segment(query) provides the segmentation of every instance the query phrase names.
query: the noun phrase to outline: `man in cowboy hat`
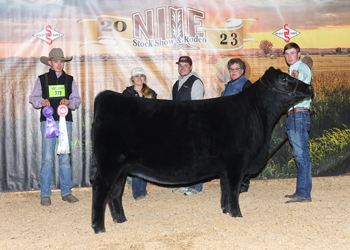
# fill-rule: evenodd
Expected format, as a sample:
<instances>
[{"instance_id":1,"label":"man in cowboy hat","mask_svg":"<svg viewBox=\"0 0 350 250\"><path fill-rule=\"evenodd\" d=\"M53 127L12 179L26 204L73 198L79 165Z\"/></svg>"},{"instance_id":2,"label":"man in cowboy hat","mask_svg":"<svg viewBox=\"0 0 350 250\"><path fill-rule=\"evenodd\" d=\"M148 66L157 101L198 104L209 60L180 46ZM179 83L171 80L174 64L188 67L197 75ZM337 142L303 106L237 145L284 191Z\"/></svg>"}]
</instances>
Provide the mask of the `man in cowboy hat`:
<instances>
[{"instance_id":1,"label":"man in cowboy hat","mask_svg":"<svg viewBox=\"0 0 350 250\"><path fill-rule=\"evenodd\" d=\"M72 57L64 57L63 51L59 48L54 48L49 52L49 57L41 56L40 61L46 65L50 66L49 72L39 76L35 83L34 89L29 98L29 102L37 109L51 106L54 110L53 119L58 126L59 117L57 113L57 109L59 105L66 105L68 108L68 113L65 118L68 136L68 143L71 144L72 126L72 115L71 111L77 109L81 103L81 99L75 82L72 76L68 75L63 71L64 63L72 60ZM54 162L54 151L57 137L49 138L46 137L46 118L41 111L40 123L41 121L42 145L42 157L40 173L41 205L46 206L51 205L51 191L50 187ZM71 176L72 173L69 154L59 154L59 171L60 185L62 200L71 203L79 201L76 197L71 194L72 183Z\"/></svg>"}]
</instances>

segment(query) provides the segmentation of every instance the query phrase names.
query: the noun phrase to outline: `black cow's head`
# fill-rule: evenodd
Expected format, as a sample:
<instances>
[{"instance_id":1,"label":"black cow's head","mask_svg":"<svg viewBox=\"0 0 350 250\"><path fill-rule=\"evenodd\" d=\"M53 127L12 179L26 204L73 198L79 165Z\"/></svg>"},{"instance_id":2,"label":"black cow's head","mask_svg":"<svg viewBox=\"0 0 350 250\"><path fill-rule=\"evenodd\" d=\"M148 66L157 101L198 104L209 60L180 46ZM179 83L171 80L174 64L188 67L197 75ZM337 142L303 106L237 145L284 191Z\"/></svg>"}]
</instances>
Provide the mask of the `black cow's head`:
<instances>
[{"instance_id":1,"label":"black cow's head","mask_svg":"<svg viewBox=\"0 0 350 250\"><path fill-rule=\"evenodd\" d=\"M263 85L267 87L273 91L290 97L289 99L294 103L304 100L306 98L310 98L313 94L313 87L281 71L281 70L270 67L260 79L260 81Z\"/></svg>"}]
</instances>

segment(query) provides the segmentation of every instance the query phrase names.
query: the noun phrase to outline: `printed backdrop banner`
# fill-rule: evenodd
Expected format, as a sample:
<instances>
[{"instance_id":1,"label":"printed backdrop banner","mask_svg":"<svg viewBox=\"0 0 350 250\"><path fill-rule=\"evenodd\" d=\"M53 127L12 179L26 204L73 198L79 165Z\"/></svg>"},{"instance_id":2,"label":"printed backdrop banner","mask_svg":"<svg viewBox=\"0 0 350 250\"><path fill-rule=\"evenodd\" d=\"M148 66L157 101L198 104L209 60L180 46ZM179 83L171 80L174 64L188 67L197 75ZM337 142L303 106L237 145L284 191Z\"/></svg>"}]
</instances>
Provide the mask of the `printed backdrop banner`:
<instances>
[{"instance_id":1,"label":"printed backdrop banner","mask_svg":"<svg viewBox=\"0 0 350 250\"><path fill-rule=\"evenodd\" d=\"M36 190L40 189L41 145L40 110L34 109L28 101L37 77L48 71L49 67L40 62L39 57L48 55L52 48L62 48L66 57L73 56L73 60L65 63L64 70L75 78L82 101L80 107L73 112L73 131L70 149L73 187L89 187L92 150L91 135L94 97L101 91L108 89L121 92L130 84L130 73L135 66L144 68L149 86L157 93L159 99L169 99L173 85L178 78L177 61L180 56L187 55L193 59L193 69L201 78L205 87L205 98L218 98L229 78L226 65L229 58L238 57L247 63L247 76L253 82L259 79L270 66L289 72L283 56L283 49L287 42L295 42L301 47L302 59L312 68L315 93L311 108L315 113L312 118L309 147L312 163L312 176L341 175L350 173L350 116L350 21L348 17L350 2L345 0L267 1L256 0L243 2L235 0L183 1L171 0L151 1L92 1L42 1L0 0L0 19L2 31L0 37L0 192ZM259 179L296 177L296 168L291 147L287 141L268 161L265 168L255 178ZM273 132L270 151L274 150L286 138L285 127L286 116L282 115ZM56 154L53 168L52 189L59 189L58 158Z\"/></svg>"},{"instance_id":2,"label":"printed backdrop banner","mask_svg":"<svg viewBox=\"0 0 350 250\"><path fill-rule=\"evenodd\" d=\"M204 18L205 14L204 12L189 8L187 12L188 19L187 28L187 35L185 34L184 15L184 8L177 8L169 7L170 16L168 24L165 14L165 7L156 10L158 22L154 22L154 10L148 10L145 14L147 23L142 17L140 13L133 14L132 18L107 14L99 14L96 19L83 19L78 22L91 30L81 45L81 46L89 44L111 45L115 45L119 52L128 51L131 53L153 52L167 50L177 50L181 49L186 50L217 51L231 51L243 49L243 41L256 41L246 32L246 28L250 26L257 19L251 18L237 19L227 18L222 26L214 27L202 27L202 22L194 20Z\"/></svg>"}]
</instances>

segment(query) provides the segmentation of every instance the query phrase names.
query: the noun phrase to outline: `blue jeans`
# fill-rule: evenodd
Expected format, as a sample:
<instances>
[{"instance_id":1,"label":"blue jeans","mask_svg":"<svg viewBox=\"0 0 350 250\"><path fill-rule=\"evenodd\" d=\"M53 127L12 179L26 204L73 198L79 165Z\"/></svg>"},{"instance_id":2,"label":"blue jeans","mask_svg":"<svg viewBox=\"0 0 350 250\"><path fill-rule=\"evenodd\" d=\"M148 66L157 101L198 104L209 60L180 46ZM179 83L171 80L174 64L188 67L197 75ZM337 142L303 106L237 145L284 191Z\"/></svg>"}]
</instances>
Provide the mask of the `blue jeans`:
<instances>
[{"instance_id":1,"label":"blue jeans","mask_svg":"<svg viewBox=\"0 0 350 250\"><path fill-rule=\"evenodd\" d=\"M302 199L311 199L312 178L311 171L311 159L309 154L308 145L308 133L310 129L311 122L310 121L310 115L308 111L301 111L295 113L295 126L294 123L294 114L289 115L287 121L287 127L286 131L291 145L292 145L294 157L298 169L297 173L296 196Z\"/></svg>"},{"instance_id":2,"label":"blue jeans","mask_svg":"<svg viewBox=\"0 0 350 250\"><path fill-rule=\"evenodd\" d=\"M146 189L147 183L148 182L140 178L134 177L132 177L132 190L134 199L138 198L140 196L145 196L147 193Z\"/></svg>"},{"instance_id":3,"label":"blue jeans","mask_svg":"<svg viewBox=\"0 0 350 250\"><path fill-rule=\"evenodd\" d=\"M188 187L186 188L191 188L196 190L197 192L201 192L203 188L203 183L199 183Z\"/></svg>"},{"instance_id":4,"label":"blue jeans","mask_svg":"<svg viewBox=\"0 0 350 250\"><path fill-rule=\"evenodd\" d=\"M54 158L56 141L57 137L50 138L46 138L46 121L42 121L40 127L41 125L42 141L42 159L40 173L40 179L41 197L51 196L51 188L50 188L54 163ZM70 158L69 154L62 154L58 155L59 161L59 175L61 194L63 197L71 193L72 183L71 177L72 171L70 164ZM67 129L68 135L69 145L71 145L72 129L72 122L66 122ZM58 125L58 121L56 121L57 127Z\"/></svg>"}]
</instances>

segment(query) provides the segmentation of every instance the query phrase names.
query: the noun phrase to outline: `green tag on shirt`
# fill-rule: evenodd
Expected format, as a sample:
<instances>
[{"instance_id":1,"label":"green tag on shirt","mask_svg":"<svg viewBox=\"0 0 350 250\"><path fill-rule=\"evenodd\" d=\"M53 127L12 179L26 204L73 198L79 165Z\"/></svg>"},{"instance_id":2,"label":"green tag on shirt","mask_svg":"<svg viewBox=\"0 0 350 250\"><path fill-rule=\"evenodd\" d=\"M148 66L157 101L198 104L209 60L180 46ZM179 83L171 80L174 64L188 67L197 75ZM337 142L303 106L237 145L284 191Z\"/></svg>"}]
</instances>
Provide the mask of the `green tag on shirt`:
<instances>
[{"instance_id":1,"label":"green tag on shirt","mask_svg":"<svg viewBox=\"0 0 350 250\"><path fill-rule=\"evenodd\" d=\"M48 86L49 90L49 98L61 97L65 97L65 85L50 85Z\"/></svg>"}]
</instances>

